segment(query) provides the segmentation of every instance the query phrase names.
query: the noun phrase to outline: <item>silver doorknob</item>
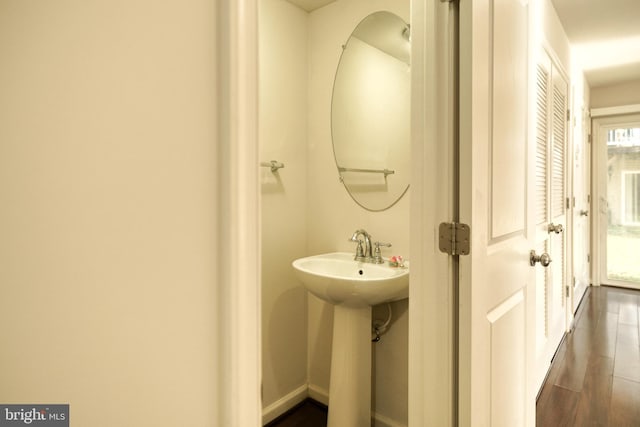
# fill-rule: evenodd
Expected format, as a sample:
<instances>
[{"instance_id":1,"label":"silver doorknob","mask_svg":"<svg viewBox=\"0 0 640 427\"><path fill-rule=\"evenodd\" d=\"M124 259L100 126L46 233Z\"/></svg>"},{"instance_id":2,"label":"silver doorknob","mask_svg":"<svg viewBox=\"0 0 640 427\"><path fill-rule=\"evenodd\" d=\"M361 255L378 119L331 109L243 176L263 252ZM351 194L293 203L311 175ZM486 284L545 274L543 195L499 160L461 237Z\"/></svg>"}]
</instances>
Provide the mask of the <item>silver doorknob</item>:
<instances>
[{"instance_id":1,"label":"silver doorknob","mask_svg":"<svg viewBox=\"0 0 640 427\"><path fill-rule=\"evenodd\" d=\"M530 264L531 266L535 266L535 264L539 262L543 267L548 267L549 265L552 261L550 257L547 253L542 253L541 255L537 255L535 251L536 250L531 250L530 253Z\"/></svg>"},{"instance_id":2,"label":"silver doorknob","mask_svg":"<svg viewBox=\"0 0 640 427\"><path fill-rule=\"evenodd\" d=\"M588 216L588 210L582 210L579 212L580 216Z\"/></svg>"},{"instance_id":3,"label":"silver doorknob","mask_svg":"<svg viewBox=\"0 0 640 427\"><path fill-rule=\"evenodd\" d=\"M554 233L559 234L563 232L564 230L563 225L561 224L557 224L550 223L548 226L548 233Z\"/></svg>"}]
</instances>

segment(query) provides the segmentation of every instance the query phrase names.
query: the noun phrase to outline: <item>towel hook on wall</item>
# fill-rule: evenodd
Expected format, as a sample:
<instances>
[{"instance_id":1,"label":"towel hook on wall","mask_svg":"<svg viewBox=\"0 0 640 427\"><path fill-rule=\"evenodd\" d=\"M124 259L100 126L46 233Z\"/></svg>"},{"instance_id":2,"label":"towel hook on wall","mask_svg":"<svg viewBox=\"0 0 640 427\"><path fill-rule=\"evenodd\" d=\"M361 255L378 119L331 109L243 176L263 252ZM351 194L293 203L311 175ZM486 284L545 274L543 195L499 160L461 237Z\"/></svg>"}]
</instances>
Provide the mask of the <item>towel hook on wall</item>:
<instances>
[{"instance_id":1,"label":"towel hook on wall","mask_svg":"<svg viewBox=\"0 0 640 427\"><path fill-rule=\"evenodd\" d=\"M260 165L262 167L270 167L271 171L271 172L276 173L280 168L284 168L284 164L275 160L271 160L270 162L261 162Z\"/></svg>"}]
</instances>

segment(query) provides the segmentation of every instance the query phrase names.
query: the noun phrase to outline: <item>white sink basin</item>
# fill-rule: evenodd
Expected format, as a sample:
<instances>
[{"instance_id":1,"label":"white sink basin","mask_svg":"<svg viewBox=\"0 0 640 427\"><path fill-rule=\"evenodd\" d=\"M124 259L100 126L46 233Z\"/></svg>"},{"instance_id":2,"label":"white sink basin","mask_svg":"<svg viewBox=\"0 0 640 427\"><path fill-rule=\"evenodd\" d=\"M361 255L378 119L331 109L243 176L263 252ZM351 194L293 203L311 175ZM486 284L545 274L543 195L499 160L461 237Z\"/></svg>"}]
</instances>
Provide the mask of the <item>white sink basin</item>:
<instances>
[{"instance_id":1,"label":"white sink basin","mask_svg":"<svg viewBox=\"0 0 640 427\"><path fill-rule=\"evenodd\" d=\"M353 253L343 253L337 252L307 257L295 260L293 266L298 277L308 291L327 302L337 305L356 308L376 305L381 303L408 298L409 274L408 262L405 268L390 267L387 263L383 264L374 264L355 261Z\"/></svg>"}]
</instances>

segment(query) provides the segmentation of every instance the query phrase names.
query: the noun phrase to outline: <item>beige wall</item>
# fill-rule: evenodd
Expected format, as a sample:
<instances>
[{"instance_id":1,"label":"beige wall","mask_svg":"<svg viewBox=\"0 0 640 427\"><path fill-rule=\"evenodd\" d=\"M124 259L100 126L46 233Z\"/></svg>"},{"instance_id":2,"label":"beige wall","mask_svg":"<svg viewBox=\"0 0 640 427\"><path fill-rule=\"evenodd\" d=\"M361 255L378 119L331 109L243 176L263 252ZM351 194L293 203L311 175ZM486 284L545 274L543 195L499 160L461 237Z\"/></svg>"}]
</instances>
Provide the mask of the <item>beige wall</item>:
<instances>
[{"instance_id":1,"label":"beige wall","mask_svg":"<svg viewBox=\"0 0 640 427\"><path fill-rule=\"evenodd\" d=\"M591 108L599 108L620 106L640 104L640 79L634 81L626 82L614 85L597 87L591 89Z\"/></svg>"},{"instance_id":2,"label":"beige wall","mask_svg":"<svg viewBox=\"0 0 640 427\"><path fill-rule=\"evenodd\" d=\"M72 426L209 426L215 417L214 325L215 241L215 85L215 3L207 0L181 1L124 0L91 2L77 0L41 1L3 0L0 4L0 161L0 338L0 403L70 403Z\"/></svg>"},{"instance_id":3,"label":"beige wall","mask_svg":"<svg viewBox=\"0 0 640 427\"><path fill-rule=\"evenodd\" d=\"M342 45L360 20L373 11L391 9L408 21L408 2L402 7L391 1L366 2L359 0L335 3L308 14L283 0L263 0L261 4L260 27L260 153L262 162L274 159L286 164L276 176L267 169L262 170L263 360L263 406L278 405L279 399L289 399L301 384L310 384L312 398L326 401L329 385L333 307L307 294L294 276L290 263L294 258L330 251L351 251L355 249L347 240L355 229L364 227L377 239L395 244L384 255L396 254L409 255L409 200L408 195L388 212L370 213L356 205L339 182L333 156L330 121L330 106L334 76ZM393 304L394 322L391 329L374 348L374 410L391 420L407 424L408 332L407 300ZM386 306L374 308L374 318L385 318Z\"/></svg>"},{"instance_id":4,"label":"beige wall","mask_svg":"<svg viewBox=\"0 0 640 427\"><path fill-rule=\"evenodd\" d=\"M563 27L550 0L544 0L541 2L542 12L542 21L543 19L542 31L543 43L546 48L551 50L552 59L559 65L567 76L571 76L571 51L569 42Z\"/></svg>"},{"instance_id":5,"label":"beige wall","mask_svg":"<svg viewBox=\"0 0 640 427\"><path fill-rule=\"evenodd\" d=\"M350 0L333 3L311 13L309 23L309 59L308 188L307 195L308 217L308 253L313 254L334 251L354 251L354 246L348 240L356 229L364 227L376 240L393 243L393 248L384 250L383 256L399 254L409 258L409 200L411 191L396 205L385 212L371 213L356 205L339 181L332 150L330 114L333 81L342 46L358 23L367 15L377 10L390 10L409 22L409 3L390 0ZM373 345L374 358L373 411L401 424L407 424L408 378L408 300L393 303L394 321L390 330L378 344ZM322 394L328 390L329 382L333 307L309 295L308 367L310 387ZM383 318L386 314L386 306L374 308L374 317Z\"/></svg>"},{"instance_id":6,"label":"beige wall","mask_svg":"<svg viewBox=\"0 0 640 427\"><path fill-rule=\"evenodd\" d=\"M295 277L291 262L306 255L307 239L306 234L306 197L307 185L306 176L307 156L306 151L307 129L307 13L284 0L260 0L260 161L278 160L286 165L276 175L267 168L261 168L262 213L262 337L263 405L266 409L275 402L307 384L307 300L306 291Z\"/></svg>"}]
</instances>

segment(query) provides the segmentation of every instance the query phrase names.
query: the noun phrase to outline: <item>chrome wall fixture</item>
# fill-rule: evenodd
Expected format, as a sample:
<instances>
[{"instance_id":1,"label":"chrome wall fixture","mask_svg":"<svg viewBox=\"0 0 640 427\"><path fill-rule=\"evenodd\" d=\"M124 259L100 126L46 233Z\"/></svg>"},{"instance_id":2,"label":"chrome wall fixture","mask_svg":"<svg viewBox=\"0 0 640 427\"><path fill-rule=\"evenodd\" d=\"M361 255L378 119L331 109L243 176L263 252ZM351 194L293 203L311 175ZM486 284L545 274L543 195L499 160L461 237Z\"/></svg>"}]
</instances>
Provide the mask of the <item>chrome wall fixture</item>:
<instances>
[{"instance_id":1,"label":"chrome wall fixture","mask_svg":"<svg viewBox=\"0 0 640 427\"><path fill-rule=\"evenodd\" d=\"M284 168L285 166L284 164L275 160L271 160L270 162L261 162L260 165L262 167L269 167L271 170L271 172L276 173L280 168Z\"/></svg>"},{"instance_id":2,"label":"chrome wall fixture","mask_svg":"<svg viewBox=\"0 0 640 427\"><path fill-rule=\"evenodd\" d=\"M366 169L352 168L340 167L338 168L339 172L349 172L370 173L379 173L384 174L385 178L389 175L395 173L395 171L394 170L384 169Z\"/></svg>"}]
</instances>

